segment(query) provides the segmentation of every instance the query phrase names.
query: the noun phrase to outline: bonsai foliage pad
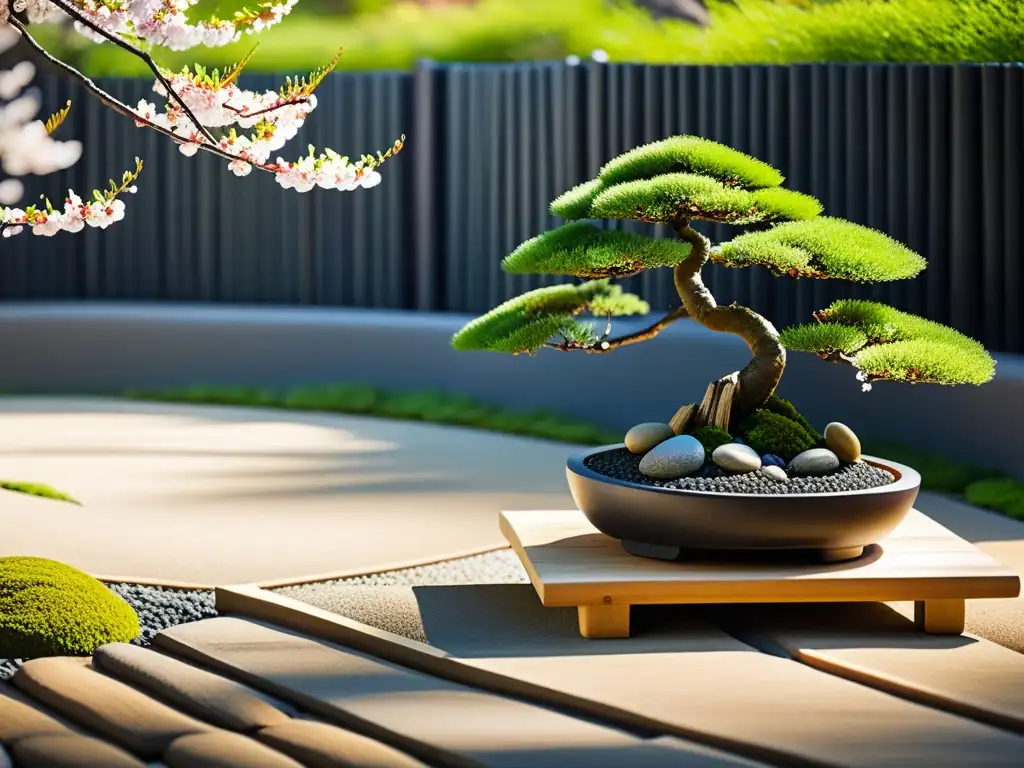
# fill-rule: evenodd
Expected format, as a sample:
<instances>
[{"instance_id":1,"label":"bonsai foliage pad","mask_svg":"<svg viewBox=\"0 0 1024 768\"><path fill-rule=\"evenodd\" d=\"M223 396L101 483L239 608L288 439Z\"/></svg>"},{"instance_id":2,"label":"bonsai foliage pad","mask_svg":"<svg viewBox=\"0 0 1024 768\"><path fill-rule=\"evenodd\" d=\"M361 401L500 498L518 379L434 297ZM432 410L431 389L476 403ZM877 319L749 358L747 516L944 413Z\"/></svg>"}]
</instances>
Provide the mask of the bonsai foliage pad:
<instances>
[{"instance_id":1,"label":"bonsai foliage pad","mask_svg":"<svg viewBox=\"0 0 1024 768\"><path fill-rule=\"evenodd\" d=\"M963 633L966 599L1017 597L1020 592L1020 578L968 542L914 509L885 541L867 548L859 559L830 564L724 561L666 561L635 556L625 551L622 542L599 532L578 509L558 511L509 511L500 513L500 529L522 562L544 607L577 607L581 634L588 638L624 638L630 635L630 606L645 604L731 604L742 603L914 601L916 624L925 632L939 634Z\"/></svg>"}]
</instances>

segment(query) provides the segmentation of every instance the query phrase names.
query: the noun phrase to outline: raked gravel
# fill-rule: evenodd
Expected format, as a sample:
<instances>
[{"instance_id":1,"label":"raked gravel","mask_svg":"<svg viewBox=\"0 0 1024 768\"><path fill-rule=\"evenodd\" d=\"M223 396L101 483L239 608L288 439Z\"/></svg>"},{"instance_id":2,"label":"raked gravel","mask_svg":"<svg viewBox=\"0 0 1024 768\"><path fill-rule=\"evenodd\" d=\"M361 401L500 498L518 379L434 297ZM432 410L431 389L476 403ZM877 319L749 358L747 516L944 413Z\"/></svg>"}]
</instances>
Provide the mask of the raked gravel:
<instances>
[{"instance_id":1,"label":"raked gravel","mask_svg":"<svg viewBox=\"0 0 1024 768\"><path fill-rule=\"evenodd\" d=\"M277 593L324 610L421 642L427 642L413 587L483 584L508 584L529 583L529 578L512 549L504 550L422 566L377 574L275 589Z\"/></svg>"}]
</instances>

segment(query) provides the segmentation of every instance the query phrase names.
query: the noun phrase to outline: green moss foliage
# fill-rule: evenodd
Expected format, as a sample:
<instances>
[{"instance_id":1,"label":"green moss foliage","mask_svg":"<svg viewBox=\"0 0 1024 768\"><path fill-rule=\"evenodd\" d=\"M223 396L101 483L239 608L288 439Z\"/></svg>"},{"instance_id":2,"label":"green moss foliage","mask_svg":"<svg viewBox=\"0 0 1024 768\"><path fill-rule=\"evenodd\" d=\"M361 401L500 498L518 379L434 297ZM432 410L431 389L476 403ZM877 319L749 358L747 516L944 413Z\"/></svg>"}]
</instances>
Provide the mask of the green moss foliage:
<instances>
[{"instance_id":1,"label":"green moss foliage","mask_svg":"<svg viewBox=\"0 0 1024 768\"><path fill-rule=\"evenodd\" d=\"M509 300L484 315L473 320L452 337L452 346L458 351L477 350L513 353L533 353L556 335L585 346L596 343L597 339L591 326L574 318L584 310L600 315L630 315L646 313L649 308L646 303L605 280L597 280L577 285L568 284L539 288Z\"/></svg>"},{"instance_id":2,"label":"green moss foliage","mask_svg":"<svg viewBox=\"0 0 1024 768\"><path fill-rule=\"evenodd\" d=\"M16 481L0 481L0 489L37 497L60 501L78 505L79 503L69 495L50 486L44 484Z\"/></svg>"},{"instance_id":3,"label":"green moss foliage","mask_svg":"<svg viewBox=\"0 0 1024 768\"><path fill-rule=\"evenodd\" d=\"M707 454L711 453L717 448L725 444L731 443L733 440L732 436L725 430L714 426L703 426L693 431L692 436L700 442Z\"/></svg>"},{"instance_id":4,"label":"green moss foliage","mask_svg":"<svg viewBox=\"0 0 1024 768\"><path fill-rule=\"evenodd\" d=\"M620 442L621 434L588 422L544 410L518 411L493 404L481 402L460 394L435 391L392 391L357 382L308 386L282 391L240 387L194 387L172 390L126 392L125 397L149 401L268 407L296 410L364 415L473 428L574 444L605 445Z\"/></svg>"},{"instance_id":5,"label":"green moss foliage","mask_svg":"<svg viewBox=\"0 0 1024 768\"><path fill-rule=\"evenodd\" d=\"M789 400L773 393L764 404L762 408L785 417L799 424L812 436L817 440L823 440L823 435L816 430L812 425L796 408Z\"/></svg>"},{"instance_id":6,"label":"green moss foliage","mask_svg":"<svg viewBox=\"0 0 1024 768\"><path fill-rule=\"evenodd\" d=\"M779 186L785 178L770 165L725 145L696 136L683 135L672 137L636 148L613 159L601 169L599 178L607 186L672 173L685 173L709 176L731 187L758 188Z\"/></svg>"},{"instance_id":7,"label":"green moss foliage","mask_svg":"<svg viewBox=\"0 0 1024 768\"><path fill-rule=\"evenodd\" d=\"M800 453L813 447L818 441L817 436L806 429L799 422L763 408L755 411L741 427L742 438L746 443L760 454L774 454L788 461Z\"/></svg>"},{"instance_id":8,"label":"green moss foliage","mask_svg":"<svg viewBox=\"0 0 1024 768\"><path fill-rule=\"evenodd\" d=\"M821 217L807 220L788 222L764 231L746 233L720 246L714 256L715 262L730 267L762 266L775 273L797 277L842 279L864 283L899 280L917 276L926 266L926 260L897 241L878 231L840 219Z\"/></svg>"},{"instance_id":9,"label":"green moss foliage","mask_svg":"<svg viewBox=\"0 0 1024 768\"><path fill-rule=\"evenodd\" d=\"M980 343L949 327L875 302L859 300L839 300L815 316L821 325L811 324L786 329L779 338L787 349L817 353L826 356L837 350L846 353L848 361L872 379L947 384L981 384L993 379L996 363ZM850 327L864 335L867 343L853 346L860 338L851 333L838 331L835 326Z\"/></svg>"},{"instance_id":10,"label":"green moss foliage","mask_svg":"<svg viewBox=\"0 0 1024 768\"><path fill-rule=\"evenodd\" d=\"M625 219L662 223L677 219L703 220L735 224L749 224L773 221L812 218L822 211L820 203L808 195L779 188L764 189L751 191L730 187L710 177L684 173L670 173L647 179L627 182L608 187L593 198L588 215L592 218Z\"/></svg>"},{"instance_id":11,"label":"green moss foliage","mask_svg":"<svg viewBox=\"0 0 1024 768\"><path fill-rule=\"evenodd\" d=\"M573 222L530 239L519 246L503 262L502 267L505 272L523 274L556 274L590 278L621 277L631 275L644 270L674 266L687 258L691 250L691 244L672 239L649 237L633 233L600 229L586 222Z\"/></svg>"},{"instance_id":12,"label":"green moss foliage","mask_svg":"<svg viewBox=\"0 0 1024 768\"><path fill-rule=\"evenodd\" d=\"M550 211L553 215L570 220L584 219L589 217L593 201L606 187L600 179L595 179L574 187L553 200L550 205Z\"/></svg>"},{"instance_id":13,"label":"green moss foliage","mask_svg":"<svg viewBox=\"0 0 1024 768\"><path fill-rule=\"evenodd\" d=\"M101 645L114 642L129 642L140 634L140 627L136 614L127 603L97 580L76 569L52 560L33 557L0 557L0 658L34 658L50 656L89 656Z\"/></svg>"}]
</instances>

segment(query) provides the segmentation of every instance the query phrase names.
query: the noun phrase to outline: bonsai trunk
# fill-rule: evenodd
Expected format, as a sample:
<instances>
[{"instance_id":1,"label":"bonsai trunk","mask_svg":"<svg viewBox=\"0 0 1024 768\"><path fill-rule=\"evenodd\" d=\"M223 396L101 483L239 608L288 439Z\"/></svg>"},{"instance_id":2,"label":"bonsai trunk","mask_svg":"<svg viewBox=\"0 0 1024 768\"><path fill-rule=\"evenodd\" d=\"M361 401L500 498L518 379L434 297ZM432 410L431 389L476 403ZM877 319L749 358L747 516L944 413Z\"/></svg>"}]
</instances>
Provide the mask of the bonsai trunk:
<instances>
[{"instance_id":1,"label":"bonsai trunk","mask_svg":"<svg viewBox=\"0 0 1024 768\"><path fill-rule=\"evenodd\" d=\"M710 330L738 334L747 344L754 358L743 368L711 384L702 404L684 416L685 406L677 416L678 420L689 421L690 428L713 424L726 429L736 424L764 403L774 391L784 371L787 356L775 327L758 313L739 305L719 306L701 278L700 273L710 254L710 241L683 220L675 224L676 236L692 245L691 255L674 269L674 285L689 316Z\"/></svg>"}]
</instances>

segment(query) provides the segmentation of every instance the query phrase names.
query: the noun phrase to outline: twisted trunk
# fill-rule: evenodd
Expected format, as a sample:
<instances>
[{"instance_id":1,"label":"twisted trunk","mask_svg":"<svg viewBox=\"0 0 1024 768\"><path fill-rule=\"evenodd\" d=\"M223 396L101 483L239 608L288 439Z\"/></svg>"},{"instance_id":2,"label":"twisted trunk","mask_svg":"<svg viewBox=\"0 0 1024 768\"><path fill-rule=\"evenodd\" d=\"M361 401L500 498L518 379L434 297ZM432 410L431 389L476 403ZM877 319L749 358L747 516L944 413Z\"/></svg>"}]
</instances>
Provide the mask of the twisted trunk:
<instances>
[{"instance_id":1,"label":"twisted trunk","mask_svg":"<svg viewBox=\"0 0 1024 768\"><path fill-rule=\"evenodd\" d=\"M779 340L778 332L770 322L756 312L739 305L719 306L701 278L700 273L710 254L710 241L690 226L688 221L681 221L674 226L677 237L690 243L692 247L691 256L674 268L675 287L689 316L710 330L733 333L741 337L749 347L753 358L742 370L723 379L734 379L729 425L735 425L769 398L780 380L785 367L786 353Z\"/></svg>"}]
</instances>

